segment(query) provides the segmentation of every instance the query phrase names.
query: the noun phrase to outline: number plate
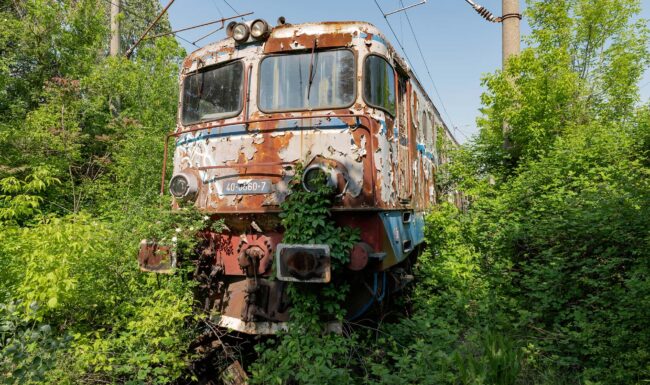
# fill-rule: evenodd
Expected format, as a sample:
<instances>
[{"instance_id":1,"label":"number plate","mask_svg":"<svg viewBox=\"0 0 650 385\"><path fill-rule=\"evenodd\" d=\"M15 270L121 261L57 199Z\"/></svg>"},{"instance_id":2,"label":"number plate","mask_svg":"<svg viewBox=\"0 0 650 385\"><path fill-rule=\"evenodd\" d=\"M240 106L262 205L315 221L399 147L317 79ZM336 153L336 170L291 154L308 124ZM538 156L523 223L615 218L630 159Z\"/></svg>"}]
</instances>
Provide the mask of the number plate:
<instances>
[{"instance_id":1,"label":"number plate","mask_svg":"<svg viewBox=\"0 0 650 385\"><path fill-rule=\"evenodd\" d=\"M242 179L238 180L222 181L222 191L224 195L241 195L264 194L270 193L272 184L270 180L266 179Z\"/></svg>"}]
</instances>

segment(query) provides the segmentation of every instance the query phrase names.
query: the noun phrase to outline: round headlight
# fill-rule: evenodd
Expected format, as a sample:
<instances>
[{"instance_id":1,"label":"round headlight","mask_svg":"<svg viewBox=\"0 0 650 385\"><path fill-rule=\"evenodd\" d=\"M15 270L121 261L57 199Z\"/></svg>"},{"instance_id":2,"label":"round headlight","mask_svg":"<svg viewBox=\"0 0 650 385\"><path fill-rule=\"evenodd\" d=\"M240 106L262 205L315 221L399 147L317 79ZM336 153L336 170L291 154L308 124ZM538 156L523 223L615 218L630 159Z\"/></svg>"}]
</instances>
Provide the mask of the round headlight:
<instances>
[{"instance_id":1,"label":"round headlight","mask_svg":"<svg viewBox=\"0 0 650 385\"><path fill-rule=\"evenodd\" d=\"M236 21L232 21L227 25L226 30L226 34L228 37L232 37L234 28L238 23Z\"/></svg>"},{"instance_id":2,"label":"round headlight","mask_svg":"<svg viewBox=\"0 0 650 385\"><path fill-rule=\"evenodd\" d=\"M249 39L248 38L250 33L249 29L247 25L242 23L238 23L233 29L233 36L234 40L240 43L244 42Z\"/></svg>"},{"instance_id":3,"label":"round headlight","mask_svg":"<svg viewBox=\"0 0 650 385\"><path fill-rule=\"evenodd\" d=\"M316 164L306 168L303 173L302 182L304 189L309 192L315 192L323 183L332 188L335 195L338 196L342 196L346 192L348 185L346 178L342 175L340 171L322 164Z\"/></svg>"},{"instance_id":4,"label":"round headlight","mask_svg":"<svg viewBox=\"0 0 650 385\"><path fill-rule=\"evenodd\" d=\"M269 32L269 27L268 23L264 20L260 19L256 19L251 25L251 34L253 38L257 39L261 39L267 37L270 31Z\"/></svg>"},{"instance_id":5,"label":"round headlight","mask_svg":"<svg viewBox=\"0 0 650 385\"><path fill-rule=\"evenodd\" d=\"M305 190L309 192L315 192L324 183L333 189L333 193L338 197L342 196L346 193L348 186L348 180L342 172L336 168L321 164L313 164L304 170L302 178L302 184Z\"/></svg>"},{"instance_id":6,"label":"round headlight","mask_svg":"<svg viewBox=\"0 0 650 385\"><path fill-rule=\"evenodd\" d=\"M171 178L169 191L174 197L178 199L191 199L197 195L198 189L198 183L196 179L193 175L189 175L185 173L179 173Z\"/></svg>"},{"instance_id":7,"label":"round headlight","mask_svg":"<svg viewBox=\"0 0 650 385\"><path fill-rule=\"evenodd\" d=\"M304 171L302 180L304 189L309 192L315 192L322 183L330 184L329 176L322 167L317 166L313 166Z\"/></svg>"}]
</instances>

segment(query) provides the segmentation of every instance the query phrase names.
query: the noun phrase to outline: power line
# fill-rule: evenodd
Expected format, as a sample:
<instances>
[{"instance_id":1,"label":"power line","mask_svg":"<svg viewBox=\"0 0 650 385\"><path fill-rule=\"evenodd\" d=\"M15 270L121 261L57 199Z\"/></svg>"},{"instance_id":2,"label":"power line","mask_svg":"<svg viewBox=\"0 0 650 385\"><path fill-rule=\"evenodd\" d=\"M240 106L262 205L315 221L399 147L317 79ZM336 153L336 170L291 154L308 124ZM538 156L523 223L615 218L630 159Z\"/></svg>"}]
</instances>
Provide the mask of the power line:
<instances>
[{"instance_id":1,"label":"power line","mask_svg":"<svg viewBox=\"0 0 650 385\"><path fill-rule=\"evenodd\" d=\"M215 7L222 18L224 18L224 16L222 12L218 6L215 0L211 0L212 3Z\"/></svg>"},{"instance_id":2,"label":"power line","mask_svg":"<svg viewBox=\"0 0 650 385\"><path fill-rule=\"evenodd\" d=\"M147 20L147 18L143 16L138 12L132 11L134 10L129 7L131 6L120 5L119 8L124 11L124 12L145 22L145 24L149 25L151 20ZM199 48L199 46L177 34L178 33L174 33L174 36L198 48ZM118 5L110 0L102 0L108 3L114 5Z\"/></svg>"},{"instance_id":3,"label":"power line","mask_svg":"<svg viewBox=\"0 0 650 385\"><path fill-rule=\"evenodd\" d=\"M388 20L383 10L377 1L378 0L374 0L374 2L382 14L390 30L398 45L401 49L404 54L406 61L415 73L415 67L409 57L407 52L398 37L394 29L391 24ZM449 121L452 125L452 127L456 127L455 126L448 113L431 75L427 66L427 72L432 83L435 91L440 101L444 111ZM424 62L426 67L426 62L420 49L420 53ZM411 24L409 19L409 26ZM413 33L412 25L411 29ZM418 47L419 49L419 42ZM407 18L408 21L408 15Z\"/></svg>"},{"instance_id":4,"label":"power line","mask_svg":"<svg viewBox=\"0 0 650 385\"><path fill-rule=\"evenodd\" d=\"M223 0L226 5L234 12L236 13L234 14L239 14L239 13L235 8L231 6L229 2L227 0ZM243 20L245 20L245 17L240 18Z\"/></svg>"},{"instance_id":5,"label":"power line","mask_svg":"<svg viewBox=\"0 0 650 385\"><path fill-rule=\"evenodd\" d=\"M180 39L198 48L201 48L193 42L190 41L184 38L177 34L175 34L173 35Z\"/></svg>"},{"instance_id":6,"label":"power line","mask_svg":"<svg viewBox=\"0 0 650 385\"><path fill-rule=\"evenodd\" d=\"M384 17L385 20L390 30L402 51L408 63L415 72L415 67L413 66L411 61L406 51L398 37L395 31L385 15L382 8L380 6L377 1L378 0L374 0L375 3L378 8Z\"/></svg>"},{"instance_id":7,"label":"power line","mask_svg":"<svg viewBox=\"0 0 650 385\"><path fill-rule=\"evenodd\" d=\"M413 36L418 50L423 63L425 67L426 72L437 96L441 103L441 105L445 114L451 123L452 127L456 127L447 110L444 102L439 92L435 82L432 76L426 60L424 56L416 34L407 11L405 9L404 13ZM403 1L400 0L400 4L404 7Z\"/></svg>"},{"instance_id":8,"label":"power line","mask_svg":"<svg viewBox=\"0 0 650 385\"><path fill-rule=\"evenodd\" d=\"M453 126L455 127L453 127L455 131L459 133L467 140L469 140L469 137L462 131L457 127Z\"/></svg>"}]
</instances>

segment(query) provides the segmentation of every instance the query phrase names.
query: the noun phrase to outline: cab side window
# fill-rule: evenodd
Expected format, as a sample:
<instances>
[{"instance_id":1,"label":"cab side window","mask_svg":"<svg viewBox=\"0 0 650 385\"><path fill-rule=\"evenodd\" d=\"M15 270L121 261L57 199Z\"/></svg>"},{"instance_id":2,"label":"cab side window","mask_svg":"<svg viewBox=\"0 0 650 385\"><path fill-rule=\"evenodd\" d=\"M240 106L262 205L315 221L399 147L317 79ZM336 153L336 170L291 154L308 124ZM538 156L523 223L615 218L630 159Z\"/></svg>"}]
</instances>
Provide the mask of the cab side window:
<instances>
[{"instance_id":1,"label":"cab side window","mask_svg":"<svg viewBox=\"0 0 650 385\"><path fill-rule=\"evenodd\" d=\"M382 109L395 117L395 79L393 67L382 57L374 55L369 55L364 62L364 83L363 87L364 91L364 98L369 105Z\"/></svg>"}]
</instances>

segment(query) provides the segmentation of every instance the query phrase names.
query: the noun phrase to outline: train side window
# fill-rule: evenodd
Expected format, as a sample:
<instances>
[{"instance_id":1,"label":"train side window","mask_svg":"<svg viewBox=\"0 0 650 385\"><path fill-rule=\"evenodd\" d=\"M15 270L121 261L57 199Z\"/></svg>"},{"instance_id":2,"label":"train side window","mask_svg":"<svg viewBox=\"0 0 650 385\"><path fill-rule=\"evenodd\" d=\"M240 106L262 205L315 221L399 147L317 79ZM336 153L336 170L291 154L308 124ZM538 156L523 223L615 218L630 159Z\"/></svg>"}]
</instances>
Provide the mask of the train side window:
<instances>
[{"instance_id":1,"label":"train side window","mask_svg":"<svg viewBox=\"0 0 650 385\"><path fill-rule=\"evenodd\" d=\"M436 120L432 118L432 126L431 139L432 137L431 144L432 152L437 155L437 134L438 124L436 124Z\"/></svg>"},{"instance_id":2,"label":"train side window","mask_svg":"<svg viewBox=\"0 0 650 385\"><path fill-rule=\"evenodd\" d=\"M422 115L423 123L422 125L424 144L427 151L432 151L432 137L433 117L430 111L424 109Z\"/></svg>"},{"instance_id":3,"label":"train side window","mask_svg":"<svg viewBox=\"0 0 650 385\"><path fill-rule=\"evenodd\" d=\"M420 100L418 96L414 90L413 89L411 93L410 112L411 120L416 130L420 129L419 128L418 115Z\"/></svg>"},{"instance_id":4,"label":"train side window","mask_svg":"<svg viewBox=\"0 0 650 385\"><path fill-rule=\"evenodd\" d=\"M416 137L417 143L423 143L424 141L424 129L422 115L422 110L421 105L419 102L417 107L414 111L412 117L413 115L413 121L416 129L417 135Z\"/></svg>"},{"instance_id":5,"label":"train side window","mask_svg":"<svg viewBox=\"0 0 650 385\"><path fill-rule=\"evenodd\" d=\"M382 57L374 55L369 55L364 62L364 99L368 105L382 109L394 116L395 116L395 80L393 67Z\"/></svg>"},{"instance_id":6,"label":"train side window","mask_svg":"<svg viewBox=\"0 0 650 385\"><path fill-rule=\"evenodd\" d=\"M399 122L400 136L406 137L407 123L407 78L399 74L398 77L398 106Z\"/></svg>"}]
</instances>

